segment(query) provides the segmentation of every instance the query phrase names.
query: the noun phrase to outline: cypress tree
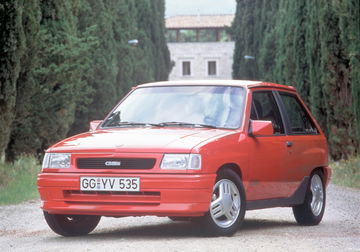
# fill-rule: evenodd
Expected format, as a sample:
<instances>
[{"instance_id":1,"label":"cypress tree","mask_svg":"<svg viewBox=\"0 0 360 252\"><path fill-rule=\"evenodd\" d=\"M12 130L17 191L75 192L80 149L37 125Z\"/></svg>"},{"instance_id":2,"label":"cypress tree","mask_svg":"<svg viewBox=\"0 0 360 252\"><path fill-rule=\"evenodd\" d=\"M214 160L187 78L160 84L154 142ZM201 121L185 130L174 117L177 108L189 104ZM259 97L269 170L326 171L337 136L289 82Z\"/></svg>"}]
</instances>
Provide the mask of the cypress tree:
<instances>
[{"instance_id":1,"label":"cypress tree","mask_svg":"<svg viewBox=\"0 0 360 252\"><path fill-rule=\"evenodd\" d=\"M151 28L150 30L146 30L153 44L154 44L153 49L153 56L152 60L153 62L152 66L155 72L154 79L158 81L163 80L167 80L169 74L171 70L170 63L170 53L167 46L165 37L164 35L166 31L164 19L165 11L165 0L155 0L150 2L150 14L152 14L151 21L150 19Z\"/></svg>"},{"instance_id":2,"label":"cypress tree","mask_svg":"<svg viewBox=\"0 0 360 252\"><path fill-rule=\"evenodd\" d=\"M322 73L319 71L321 62L321 53L320 32L319 16L319 12L321 5L320 1L307 0L307 6L309 6L308 10L306 36L308 43L306 43L305 53L307 60L309 68L309 85L310 83L309 92L309 96L308 101L312 112L317 119L319 123L323 126L323 130L328 134L326 126L326 105L324 101L323 83L320 81Z\"/></svg>"},{"instance_id":3,"label":"cypress tree","mask_svg":"<svg viewBox=\"0 0 360 252\"><path fill-rule=\"evenodd\" d=\"M293 77L295 74L295 65L294 59L295 55L293 54L294 44L294 36L295 29L293 16L295 15L293 6L294 2L288 1L280 1L279 6L279 11L278 16L276 22L276 35L277 41L276 62L274 66L273 78L275 79L275 82L288 84L295 85L293 82Z\"/></svg>"},{"instance_id":4,"label":"cypress tree","mask_svg":"<svg viewBox=\"0 0 360 252\"><path fill-rule=\"evenodd\" d=\"M315 1L309 0L289 1L285 0L273 1L257 0L250 3L245 0L238 0L236 15L233 26L233 31L235 35L235 49L233 70L234 78L246 78L249 72L242 57L248 53L248 48L252 48L252 52L259 52L257 59L259 70L258 76L268 81L295 85L315 115L328 137L330 145L330 154L335 159L346 158L359 152L360 128L360 89L358 84L360 79L360 3L356 0L327 1L323 0ZM256 8L260 8L260 18L257 14ZM249 31L253 31L253 35L248 35Z\"/></svg>"},{"instance_id":5,"label":"cypress tree","mask_svg":"<svg viewBox=\"0 0 360 252\"><path fill-rule=\"evenodd\" d=\"M34 116L32 112L34 106L32 103L31 98L37 91L37 83L34 77L34 70L38 65L39 34L41 14L38 0L32 1L25 1L21 3L22 13L21 25L22 25L24 33L24 42L25 48L20 61L20 69L19 76L16 82L16 104L15 117L11 127L11 132L10 141L6 149L7 159L11 160L15 157L15 153L32 153L34 145L37 146L39 139L36 137L32 137L33 133L32 121Z\"/></svg>"},{"instance_id":6,"label":"cypress tree","mask_svg":"<svg viewBox=\"0 0 360 252\"><path fill-rule=\"evenodd\" d=\"M276 19L274 17L274 12L277 12L279 1L275 0L237 0L237 9L235 18L232 29L233 36L235 37L235 46L233 70L233 78L238 79L260 80L266 78L268 68L273 67L275 48L276 47L273 30ZM248 59L244 56L253 56L253 58ZM261 48L269 48L266 51Z\"/></svg>"},{"instance_id":7,"label":"cypress tree","mask_svg":"<svg viewBox=\"0 0 360 252\"><path fill-rule=\"evenodd\" d=\"M0 82L0 158L4 158L5 150L9 141L11 132L11 126L15 117L17 92L17 88L16 84L21 70L21 59L25 49L25 36L22 24L23 8L23 1L4 0L0 5Z\"/></svg>"},{"instance_id":8,"label":"cypress tree","mask_svg":"<svg viewBox=\"0 0 360 252\"><path fill-rule=\"evenodd\" d=\"M40 3L41 16L37 47L38 67L33 67L28 69L28 74L32 76L34 80L34 92L30 99L32 105L31 109L27 110L28 115L27 126L23 123L17 124L14 130L12 143L9 147L9 151L8 155L22 153L20 152L40 153L51 144L66 136L70 126L73 123L76 104L86 104L88 90L83 79L85 69L89 67L88 57L87 53L91 47L86 38L82 38L77 34L75 14L77 10L76 7L76 2L60 1L44 1ZM28 128L28 130L19 130L22 126Z\"/></svg>"},{"instance_id":9,"label":"cypress tree","mask_svg":"<svg viewBox=\"0 0 360 252\"><path fill-rule=\"evenodd\" d=\"M276 63L277 39L278 39L275 27L277 15L279 7L279 1L275 0L270 0L268 1L263 1L261 8L262 12L261 17L262 28L261 31L262 35L262 39L261 43L258 48L259 54L258 60L259 70L259 74L263 81L273 81L274 67Z\"/></svg>"},{"instance_id":10,"label":"cypress tree","mask_svg":"<svg viewBox=\"0 0 360 252\"><path fill-rule=\"evenodd\" d=\"M136 84L157 80L166 80L170 71L170 58L164 35L165 34L164 15L164 0L159 0L153 1L141 0L137 1L127 0L118 1L88 0L86 7L79 11L79 23L82 30L91 26L94 31L93 35L97 38L98 44L93 53L92 60L93 58L92 67L95 70L86 77L86 81L93 91L90 97L92 101L87 110L83 111L77 111L76 117L79 119L73 125L69 135L86 130L88 126L88 121L96 119L103 118L119 99L123 96ZM129 45L128 40L136 39L140 42L135 46Z\"/></svg>"},{"instance_id":11,"label":"cypress tree","mask_svg":"<svg viewBox=\"0 0 360 252\"><path fill-rule=\"evenodd\" d=\"M69 135L85 131L88 127L89 121L105 117L105 113L116 103L118 93L116 89L116 77L118 73L118 63L116 55L117 51L117 43L120 43L120 38L116 38L113 29L113 21L114 17L111 12L113 10L112 6L107 6L106 3L112 1L96 0L83 1L82 7L79 11L78 18L78 29L83 32L90 30L96 45L90 52L90 69L83 78L88 88L91 89L87 97L91 102L84 108L77 106L76 113L76 120L72 126ZM118 6L123 5L119 1Z\"/></svg>"},{"instance_id":12,"label":"cypress tree","mask_svg":"<svg viewBox=\"0 0 360 252\"><path fill-rule=\"evenodd\" d=\"M307 21L308 15L306 1L295 1L292 7L294 8L294 14L293 18L294 22L294 30L293 47L290 53L294 55L294 65L295 67L294 72L294 76L291 76L292 80L291 83L296 85L301 96L302 96L306 103L309 103L310 84L309 83L309 68L308 59L305 54L307 44L310 43L306 35L307 26L308 19ZM304 52L299 54L298 52Z\"/></svg>"},{"instance_id":13,"label":"cypress tree","mask_svg":"<svg viewBox=\"0 0 360 252\"><path fill-rule=\"evenodd\" d=\"M170 68L170 60L164 34L164 0L151 1L143 0L136 1L128 0L113 1L109 0L53 0L13 1L3 1L0 5L0 63L0 131L0 155L3 156L6 149L6 155L10 160L22 153L41 153L50 145L68 135L87 130L89 120L102 118L133 85L142 82L167 79ZM129 39L139 39L139 45L135 47L128 44Z\"/></svg>"},{"instance_id":14,"label":"cypress tree","mask_svg":"<svg viewBox=\"0 0 360 252\"><path fill-rule=\"evenodd\" d=\"M338 3L323 0L321 11L319 16L321 43L321 61L320 70L322 74L320 81L324 84L324 101L326 105L327 120L327 124L329 135L329 141L331 148L331 154L335 159L346 158L355 153L357 147L354 124L354 115L352 109L352 98L351 89L349 59L345 51L345 47L340 35L342 32L339 25L339 17L335 7Z\"/></svg>"},{"instance_id":15,"label":"cypress tree","mask_svg":"<svg viewBox=\"0 0 360 252\"><path fill-rule=\"evenodd\" d=\"M345 52L348 57L349 61L350 79L351 83L352 103L352 107L355 118L357 138L358 144L360 141L360 2L357 0L342 0L337 7L337 11L339 14L339 27L341 31L340 37L345 47Z\"/></svg>"}]
</instances>

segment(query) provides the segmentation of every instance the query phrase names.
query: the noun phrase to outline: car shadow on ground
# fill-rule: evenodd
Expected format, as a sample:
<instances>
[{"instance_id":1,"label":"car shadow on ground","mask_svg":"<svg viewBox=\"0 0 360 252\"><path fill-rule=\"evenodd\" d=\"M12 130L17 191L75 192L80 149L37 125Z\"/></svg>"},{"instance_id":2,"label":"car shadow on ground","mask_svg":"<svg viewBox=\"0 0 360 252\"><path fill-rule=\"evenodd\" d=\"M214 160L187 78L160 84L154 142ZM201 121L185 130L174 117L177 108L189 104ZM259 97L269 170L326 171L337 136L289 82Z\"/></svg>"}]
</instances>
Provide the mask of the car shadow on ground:
<instances>
[{"instance_id":1,"label":"car shadow on ground","mask_svg":"<svg viewBox=\"0 0 360 252\"><path fill-rule=\"evenodd\" d=\"M295 220L293 221L278 220L260 219L245 219L242 226L241 226L240 230L246 230L248 231L262 229L262 230L267 229L277 229L287 227L298 226L298 225Z\"/></svg>"},{"instance_id":2,"label":"car shadow on ground","mask_svg":"<svg viewBox=\"0 0 360 252\"><path fill-rule=\"evenodd\" d=\"M169 220L168 222L153 224L148 224L140 226L139 225L132 227L121 227L121 222L119 222L119 228L103 228L99 230L96 230L92 233L83 237L84 239L99 240L119 238L124 238L132 240L145 239L149 240L163 238L185 238L204 237L204 234L199 226L187 221L173 221ZM278 229L296 226L296 222L262 219L246 219L235 235L240 235L248 233L252 233L252 231L261 230L270 230L271 232ZM79 240L79 237L75 238Z\"/></svg>"}]
</instances>

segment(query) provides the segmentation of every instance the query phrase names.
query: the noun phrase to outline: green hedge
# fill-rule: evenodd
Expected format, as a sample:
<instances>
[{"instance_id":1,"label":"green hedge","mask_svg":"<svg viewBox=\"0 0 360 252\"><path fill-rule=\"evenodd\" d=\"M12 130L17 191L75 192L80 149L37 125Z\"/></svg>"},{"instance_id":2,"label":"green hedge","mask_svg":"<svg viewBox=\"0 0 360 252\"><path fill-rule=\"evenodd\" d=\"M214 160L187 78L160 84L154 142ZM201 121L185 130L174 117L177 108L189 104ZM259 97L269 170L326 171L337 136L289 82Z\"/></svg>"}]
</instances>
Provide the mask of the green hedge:
<instances>
[{"instance_id":1,"label":"green hedge","mask_svg":"<svg viewBox=\"0 0 360 252\"><path fill-rule=\"evenodd\" d=\"M66 136L87 130L89 121L95 119L102 119L115 103L136 84L156 80L167 80L170 69L170 55L165 41L164 10L164 0L120 0L116 1L102 0L49 0L45 1L35 0L5 0L0 3L0 133L0 157L6 155L7 160L13 160L22 153L39 154L50 145ZM132 39L139 39L139 44L135 47L126 43Z\"/></svg>"},{"instance_id":2,"label":"green hedge","mask_svg":"<svg viewBox=\"0 0 360 252\"><path fill-rule=\"evenodd\" d=\"M296 1L282 0L237 0L236 16L232 28L235 39L235 49L233 69L233 78L238 79L255 79L292 85L296 87L309 106L328 137L331 156L336 160L350 157L359 153L360 129L360 4L358 0L337 1L319 0L300 0ZM245 55L255 56L255 60L244 60Z\"/></svg>"}]
</instances>

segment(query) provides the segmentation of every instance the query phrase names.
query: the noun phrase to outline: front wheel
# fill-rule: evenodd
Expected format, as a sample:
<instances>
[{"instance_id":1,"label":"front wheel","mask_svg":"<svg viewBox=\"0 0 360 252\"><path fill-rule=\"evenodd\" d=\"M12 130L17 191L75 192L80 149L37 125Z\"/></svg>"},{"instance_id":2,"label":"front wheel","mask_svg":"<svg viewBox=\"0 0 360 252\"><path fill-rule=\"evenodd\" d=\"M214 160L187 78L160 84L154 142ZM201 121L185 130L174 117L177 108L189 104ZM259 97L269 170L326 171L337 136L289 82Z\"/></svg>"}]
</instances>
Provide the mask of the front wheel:
<instances>
[{"instance_id":1,"label":"front wheel","mask_svg":"<svg viewBox=\"0 0 360 252\"><path fill-rule=\"evenodd\" d=\"M52 230L56 233L63 236L78 236L85 235L89 233L95 229L98 224L100 220L101 216L79 215L68 215L50 214L44 210L44 216L47 223Z\"/></svg>"},{"instance_id":2,"label":"front wheel","mask_svg":"<svg viewBox=\"0 0 360 252\"><path fill-rule=\"evenodd\" d=\"M296 220L298 224L303 225L315 225L319 224L322 219L324 213L325 207L326 197L325 188L323 180L323 174L319 171L315 171L311 176L310 180L305 197L304 203L300 205L293 207L293 212Z\"/></svg>"},{"instance_id":3,"label":"front wheel","mask_svg":"<svg viewBox=\"0 0 360 252\"><path fill-rule=\"evenodd\" d=\"M218 174L216 182L213 188L213 192L209 210L203 217L199 218L197 222L200 224L200 227L205 234L211 236L229 236L236 232L240 226L244 218L245 212L245 194L242 183L238 175L233 171L228 169L226 170L221 170Z\"/></svg>"}]
</instances>

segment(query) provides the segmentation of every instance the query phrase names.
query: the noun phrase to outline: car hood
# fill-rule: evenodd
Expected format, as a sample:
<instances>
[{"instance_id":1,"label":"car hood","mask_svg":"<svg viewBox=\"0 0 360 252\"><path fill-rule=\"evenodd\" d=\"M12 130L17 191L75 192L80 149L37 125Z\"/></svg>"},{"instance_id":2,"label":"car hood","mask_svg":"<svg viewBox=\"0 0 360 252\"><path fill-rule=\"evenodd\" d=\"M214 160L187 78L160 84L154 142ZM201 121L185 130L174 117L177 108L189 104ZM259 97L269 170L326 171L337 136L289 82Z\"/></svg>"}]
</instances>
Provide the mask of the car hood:
<instances>
[{"instance_id":1,"label":"car hood","mask_svg":"<svg viewBox=\"0 0 360 252\"><path fill-rule=\"evenodd\" d=\"M186 129L172 128L122 128L118 129L99 130L92 132L88 132L68 138L54 145L47 150L51 152L103 152L150 152L154 153L170 151L175 152L189 152L195 147L201 143L227 135L232 134L234 131L217 129L197 128Z\"/></svg>"}]
</instances>

